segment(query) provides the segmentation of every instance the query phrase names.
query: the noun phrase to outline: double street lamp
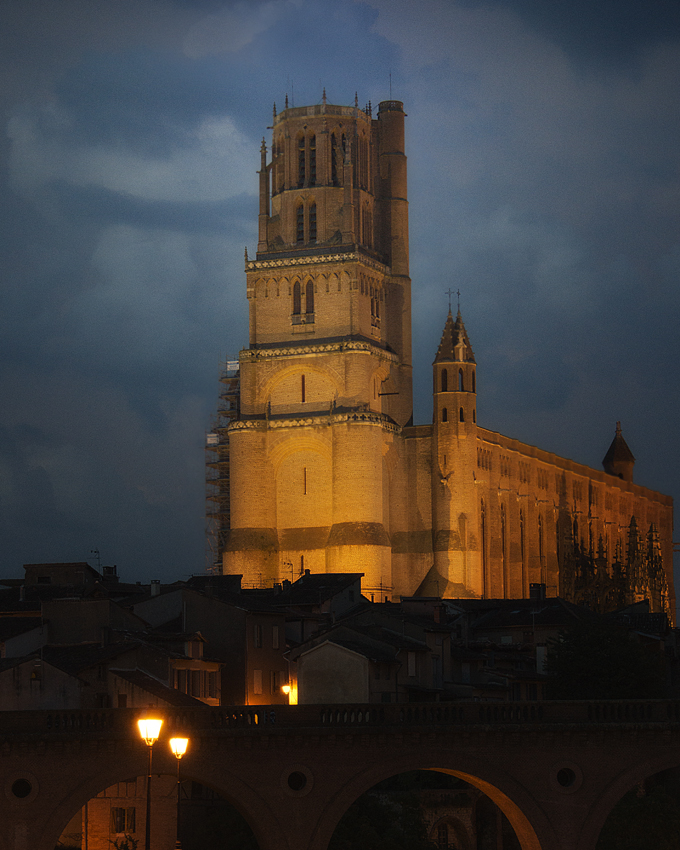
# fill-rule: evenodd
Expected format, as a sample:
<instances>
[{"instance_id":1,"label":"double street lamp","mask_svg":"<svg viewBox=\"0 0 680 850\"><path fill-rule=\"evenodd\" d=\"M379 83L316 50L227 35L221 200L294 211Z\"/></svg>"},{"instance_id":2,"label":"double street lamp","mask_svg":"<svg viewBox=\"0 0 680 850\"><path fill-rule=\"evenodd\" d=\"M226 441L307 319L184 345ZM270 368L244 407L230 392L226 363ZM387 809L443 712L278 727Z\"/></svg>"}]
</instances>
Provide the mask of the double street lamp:
<instances>
[{"instance_id":1,"label":"double street lamp","mask_svg":"<svg viewBox=\"0 0 680 850\"><path fill-rule=\"evenodd\" d=\"M170 747L177 760L177 804L176 827L176 850L181 850L180 827L180 796L181 792L180 777L180 761L185 753L189 742L187 738L181 738L178 737L170 739Z\"/></svg>"},{"instance_id":2,"label":"double street lamp","mask_svg":"<svg viewBox=\"0 0 680 850\"><path fill-rule=\"evenodd\" d=\"M145 835L145 850L150 850L151 846L151 785L152 757L153 745L158 739L163 722L160 718L147 717L138 720L138 725L141 737L143 738L148 748L148 762L146 792L146 812Z\"/></svg>"},{"instance_id":3,"label":"double street lamp","mask_svg":"<svg viewBox=\"0 0 680 850\"><path fill-rule=\"evenodd\" d=\"M157 717L148 716L137 721L140 734L148 749L148 761L146 794L145 850L151 850L151 789L152 757L153 747L159 737L163 720ZM179 762L187 750L188 738L171 738L170 747L177 760L177 815L176 848L181 848L179 832L180 824L180 783Z\"/></svg>"}]
</instances>

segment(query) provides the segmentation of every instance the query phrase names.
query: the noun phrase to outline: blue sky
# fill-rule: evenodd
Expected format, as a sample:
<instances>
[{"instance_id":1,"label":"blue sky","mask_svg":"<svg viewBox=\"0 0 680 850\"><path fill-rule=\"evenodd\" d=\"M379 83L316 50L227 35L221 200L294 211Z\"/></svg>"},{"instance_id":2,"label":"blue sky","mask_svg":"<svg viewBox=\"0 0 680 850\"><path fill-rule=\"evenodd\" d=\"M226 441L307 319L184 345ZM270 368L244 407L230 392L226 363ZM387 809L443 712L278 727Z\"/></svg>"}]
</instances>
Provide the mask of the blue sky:
<instances>
[{"instance_id":1,"label":"blue sky","mask_svg":"<svg viewBox=\"0 0 680 850\"><path fill-rule=\"evenodd\" d=\"M487 427L598 468L619 420L636 459L636 482L675 496L680 468L676 423L678 416L680 224L680 8L676 2L413 0L270 0L263 2L136 0L5 0L0 6L0 265L0 567L4 576L21 575L23 562L87 559L95 548L128 579L176 579L204 569L204 439L216 401L219 362L248 344L243 248L255 253L259 147L276 105L317 103L325 86L330 103L374 103L392 96L404 101L407 120L417 422L430 421L430 368L445 321L448 288L461 291L461 307L478 363L478 421Z\"/></svg>"}]
</instances>

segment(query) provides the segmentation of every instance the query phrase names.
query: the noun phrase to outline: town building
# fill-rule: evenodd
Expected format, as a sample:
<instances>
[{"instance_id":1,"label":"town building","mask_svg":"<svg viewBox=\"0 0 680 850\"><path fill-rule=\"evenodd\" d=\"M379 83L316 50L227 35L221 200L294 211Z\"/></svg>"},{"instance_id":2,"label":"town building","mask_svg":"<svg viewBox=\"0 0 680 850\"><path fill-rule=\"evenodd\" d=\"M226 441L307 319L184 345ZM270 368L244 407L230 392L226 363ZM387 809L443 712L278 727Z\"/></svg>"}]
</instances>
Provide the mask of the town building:
<instances>
[{"instance_id":1,"label":"town building","mask_svg":"<svg viewBox=\"0 0 680 850\"><path fill-rule=\"evenodd\" d=\"M401 101L383 101L378 108L330 105L324 95L319 104L274 111L270 158L263 139L261 153L258 245L254 259L246 255L246 294L249 306L249 345L229 367L220 423L209 436L214 504L219 505L221 570L243 576L245 586L272 586L310 570L314 573L364 573L363 591L375 601L417 595L465 598L527 598L531 584L544 584L548 595L607 611L648 598L653 611L674 612L672 568L672 499L633 482L634 458L618 426L600 471L487 429L477 421L477 363L460 311L444 316L441 342L433 341L433 422L413 424L411 310L404 110Z\"/></svg>"}]
</instances>

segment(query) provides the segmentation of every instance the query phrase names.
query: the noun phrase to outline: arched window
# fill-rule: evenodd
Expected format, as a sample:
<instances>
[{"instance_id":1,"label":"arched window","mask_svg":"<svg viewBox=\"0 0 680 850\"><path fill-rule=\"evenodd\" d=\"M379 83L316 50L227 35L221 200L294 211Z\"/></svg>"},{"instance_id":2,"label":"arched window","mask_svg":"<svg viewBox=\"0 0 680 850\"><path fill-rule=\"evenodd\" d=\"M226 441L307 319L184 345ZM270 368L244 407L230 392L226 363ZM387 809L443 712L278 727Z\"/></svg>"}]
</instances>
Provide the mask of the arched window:
<instances>
[{"instance_id":1,"label":"arched window","mask_svg":"<svg viewBox=\"0 0 680 850\"><path fill-rule=\"evenodd\" d=\"M447 408L442 408L441 421L443 422L447 422L448 420L448 413Z\"/></svg>"},{"instance_id":2,"label":"arched window","mask_svg":"<svg viewBox=\"0 0 680 850\"><path fill-rule=\"evenodd\" d=\"M296 214L296 239L297 243L304 243L304 208L302 203L297 205Z\"/></svg>"},{"instance_id":3,"label":"arched window","mask_svg":"<svg viewBox=\"0 0 680 850\"><path fill-rule=\"evenodd\" d=\"M298 162L298 188L302 188L305 182L306 166L306 160L305 141L304 136L299 139Z\"/></svg>"},{"instance_id":4,"label":"arched window","mask_svg":"<svg viewBox=\"0 0 680 850\"><path fill-rule=\"evenodd\" d=\"M475 393L476 391L476 374L474 370L472 372L472 392Z\"/></svg>"},{"instance_id":5,"label":"arched window","mask_svg":"<svg viewBox=\"0 0 680 850\"><path fill-rule=\"evenodd\" d=\"M363 207L361 215L362 242L368 247L372 247L372 217L370 208L368 204Z\"/></svg>"},{"instance_id":6,"label":"arched window","mask_svg":"<svg viewBox=\"0 0 680 850\"><path fill-rule=\"evenodd\" d=\"M480 518L482 573L482 594L485 599L489 591L489 586L487 574L487 532L486 513L485 502L482 498L480 506Z\"/></svg>"},{"instance_id":7,"label":"arched window","mask_svg":"<svg viewBox=\"0 0 680 850\"><path fill-rule=\"evenodd\" d=\"M543 584L547 584L547 564L545 563L544 550L544 535L543 518L539 513L538 520L538 541L540 572L540 582Z\"/></svg>"},{"instance_id":8,"label":"arched window","mask_svg":"<svg viewBox=\"0 0 680 850\"><path fill-rule=\"evenodd\" d=\"M462 369L459 369L459 391L464 391L464 378Z\"/></svg>"},{"instance_id":9,"label":"arched window","mask_svg":"<svg viewBox=\"0 0 680 850\"><path fill-rule=\"evenodd\" d=\"M314 286L313 281L309 280L306 285L305 295L306 309L306 314L309 315L314 313Z\"/></svg>"},{"instance_id":10,"label":"arched window","mask_svg":"<svg viewBox=\"0 0 680 850\"><path fill-rule=\"evenodd\" d=\"M336 187L339 185L338 176L337 160L338 154L338 148L335 134L331 134L331 184Z\"/></svg>"},{"instance_id":11,"label":"arched window","mask_svg":"<svg viewBox=\"0 0 680 850\"><path fill-rule=\"evenodd\" d=\"M463 407L461 407L459 412L459 416L460 422L464 422L465 420Z\"/></svg>"},{"instance_id":12,"label":"arched window","mask_svg":"<svg viewBox=\"0 0 680 850\"><path fill-rule=\"evenodd\" d=\"M298 316L301 312L301 289L299 281L296 281L293 287L293 314Z\"/></svg>"},{"instance_id":13,"label":"arched window","mask_svg":"<svg viewBox=\"0 0 680 850\"><path fill-rule=\"evenodd\" d=\"M309 208L309 242L315 242L317 238L317 219L316 204L312 203Z\"/></svg>"},{"instance_id":14,"label":"arched window","mask_svg":"<svg viewBox=\"0 0 680 850\"><path fill-rule=\"evenodd\" d=\"M506 599L508 592L507 546L506 523L506 514L505 505L501 504L501 547L502 569L502 582L503 580L502 595Z\"/></svg>"},{"instance_id":15,"label":"arched window","mask_svg":"<svg viewBox=\"0 0 680 850\"><path fill-rule=\"evenodd\" d=\"M446 369L441 370L441 392L447 392L448 388L448 374Z\"/></svg>"},{"instance_id":16,"label":"arched window","mask_svg":"<svg viewBox=\"0 0 680 850\"><path fill-rule=\"evenodd\" d=\"M306 387L305 376L303 373L301 376L301 401L303 404L306 400Z\"/></svg>"},{"instance_id":17,"label":"arched window","mask_svg":"<svg viewBox=\"0 0 680 850\"><path fill-rule=\"evenodd\" d=\"M309 140L309 185L314 186L316 182L316 146L315 137L313 134Z\"/></svg>"}]
</instances>

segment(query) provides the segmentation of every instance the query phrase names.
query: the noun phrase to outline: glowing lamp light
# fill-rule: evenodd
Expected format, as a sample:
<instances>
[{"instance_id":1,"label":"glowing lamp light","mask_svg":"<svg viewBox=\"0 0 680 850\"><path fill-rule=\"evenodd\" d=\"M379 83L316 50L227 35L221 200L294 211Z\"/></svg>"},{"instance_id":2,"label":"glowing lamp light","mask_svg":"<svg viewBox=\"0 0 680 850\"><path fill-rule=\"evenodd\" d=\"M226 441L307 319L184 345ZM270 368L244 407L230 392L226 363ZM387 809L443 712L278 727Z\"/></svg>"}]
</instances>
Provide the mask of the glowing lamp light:
<instances>
[{"instance_id":1,"label":"glowing lamp light","mask_svg":"<svg viewBox=\"0 0 680 850\"><path fill-rule=\"evenodd\" d=\"M190 739L184 738L171 738L169 743L172 752L179 761L186 752L189 740Z\"/></svg>"},{"instance_id":2,"label":"glowing lamp light","mask_svg":"<svg viewBox=\"0 0 680 850\"><path fill-rule=\"evenodd\" d=\"M282 692L287 695L289 695L291 691L291 686L288 684L286 684L281 687Z\"/></svg>"},{"instance_id":3,"label":"glowing lamp light","mask_svg":"<svg viewBox=\"0 0 680 850\"><path fill-rule=\"evenodd\" d=\"M159 718L153 718L150 717L137 720L141 737L145 740L146 744L150 747L158 740L163 722L163 720Z\"/></svg>"}]
</instances>

